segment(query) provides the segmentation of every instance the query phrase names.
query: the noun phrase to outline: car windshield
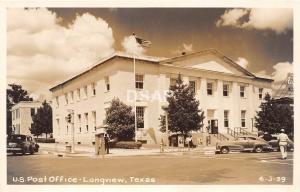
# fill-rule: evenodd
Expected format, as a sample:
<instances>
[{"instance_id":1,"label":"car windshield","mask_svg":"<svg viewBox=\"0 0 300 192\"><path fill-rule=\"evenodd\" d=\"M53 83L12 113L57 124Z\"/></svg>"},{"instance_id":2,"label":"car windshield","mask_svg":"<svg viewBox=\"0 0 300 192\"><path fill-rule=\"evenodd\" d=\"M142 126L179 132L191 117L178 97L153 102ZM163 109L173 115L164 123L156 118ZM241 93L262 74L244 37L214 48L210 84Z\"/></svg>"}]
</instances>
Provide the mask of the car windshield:
<instances>
[{"instance_id":1,"label":"car windshield","mask_svg":"<svg viewBox=\"0 0 300 192\"><path fill-rule=\"evenodd\" d=\"M25 141L26 137L25 135L10 135L12 136L8 137L8 140L13 141Z\"/></svg>"}]
</instances>

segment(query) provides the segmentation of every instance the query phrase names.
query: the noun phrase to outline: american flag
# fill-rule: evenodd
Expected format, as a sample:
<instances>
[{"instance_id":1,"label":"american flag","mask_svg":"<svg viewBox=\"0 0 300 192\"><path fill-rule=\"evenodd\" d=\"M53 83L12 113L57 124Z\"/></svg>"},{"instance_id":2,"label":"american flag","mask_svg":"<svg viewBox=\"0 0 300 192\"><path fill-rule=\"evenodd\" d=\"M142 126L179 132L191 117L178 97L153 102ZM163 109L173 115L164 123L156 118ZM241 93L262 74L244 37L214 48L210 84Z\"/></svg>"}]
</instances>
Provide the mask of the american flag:
<instances>
[{"instance_id":1,"label":"american flag","mask_svg":"<svg viewBox=\"0 0 300 192\"><path fill-rule=\"evenodd\" d=\"M135 38L137 43L143 47L150 47L151 43L151 41L145 40L136 36L134 32L133 35Z\"/></svg>"}]
</instances>

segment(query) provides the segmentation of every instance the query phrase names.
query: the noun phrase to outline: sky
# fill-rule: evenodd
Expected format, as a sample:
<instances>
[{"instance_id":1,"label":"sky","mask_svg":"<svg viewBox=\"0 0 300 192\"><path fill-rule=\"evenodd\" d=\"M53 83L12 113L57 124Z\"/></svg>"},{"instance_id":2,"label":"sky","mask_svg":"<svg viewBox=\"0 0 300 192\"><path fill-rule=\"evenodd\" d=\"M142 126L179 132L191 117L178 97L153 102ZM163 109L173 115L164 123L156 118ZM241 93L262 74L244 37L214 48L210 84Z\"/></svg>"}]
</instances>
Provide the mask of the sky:
<instances>
[{"instance_id":1,"label":"sky","mask_svg":"<svg viewBox=\"0 0 300 192\"><path fill-rule=\"evenodd\" d=\"M36 99L50 99L49 88L58 83L94 64L98 60L117 51L130 52L135 43L131 35L133 32L142 38L152 42L151 47L147 49L139 48L138 54L162 57L173 57L179 55L183 52L193 52L213 48L221 52L251 72L268 75L275 79L275 85L279 85L285 78L288 72L292 72L293 60L293 14L292 9L278 9L209 8L78 8L41 8L31 9L9 8L7 18L7 77L8 83L21 84Z\"/></svg>"}]
</instances>

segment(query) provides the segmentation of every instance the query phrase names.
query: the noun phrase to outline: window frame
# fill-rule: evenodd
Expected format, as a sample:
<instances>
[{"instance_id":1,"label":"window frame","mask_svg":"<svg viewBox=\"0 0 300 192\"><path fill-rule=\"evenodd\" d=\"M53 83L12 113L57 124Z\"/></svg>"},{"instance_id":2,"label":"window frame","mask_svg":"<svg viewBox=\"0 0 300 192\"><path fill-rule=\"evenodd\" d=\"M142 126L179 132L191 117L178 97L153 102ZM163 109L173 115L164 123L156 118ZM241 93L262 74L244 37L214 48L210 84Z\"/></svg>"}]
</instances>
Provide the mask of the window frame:
<instances>
[{"instance_id":1,"label":"window frame","mask_svg":"<svg viewBox=\"0 0 300 192\"><path fill-rule=\"evenodd\" d=\"M141 106L136 106L136 114L137 120L140 116L142 118L143 122L143 127L139 127L137 123L137 128L140 129L144 129L145 127L145 107ZM141 115L142 112L142 117Z\"/></svg>"},{"instance_id":2,"label":"window frame","mask_svg":"<svg viewBox=\"0 0 300 192\"><path fill-rule=\"evenodd\" d=\"M244 128L246 127L246 110L241 110L241 127Z\"/></svg>"},{"instance_id":3,"label":"window frame","mask_svg":"<svg viewBox=\"0 0 300 192\"><path fill-rule=\"evenodd\" d=\"M244 85L240 85L240 98L245 98L245 93L246 87ZM242 88L243 88L243 89L242 90Z\"/></svg>"},{"instance_id":4,"label":"window frame","mask_svg":"<svg viewBox=\"0 0 300 192\"><path fill-rule=\"evenodd\" d=\"M106 90L106 92L109 92L111 87L110 86L110 80L109 76L105 76L104 79Z\"/></svg>"},{"instance_id":5,"label":"window frame","mask_svg":"<svg viewBox=\"0 0 300 192\"><path fill-rule=\"evenodd\" d=\"M207 95L212 96L213 94L213 82L207 82L206 85ZM210 85L212 86L207 86Z\"/></svg>"},{"instance_id":6,"label":"window frame","mask_svg":"<svg viewBox=\"0 0 300 192\"><path fill-rule=\"evenodd\" d=\"M144 75L142 74L136 74L135 77L135 88L138 90L143 90L144 88Z\"/></svg>"},{"instance_id":7,"label":"window frame","mask_svg":"<svg viewBox=\"0 0 300 192\"><path fill-rule=\"evenodd\" d=\"M262 100L263 98L263 88L259 88L258 92L259 100Z\"/></svg>"},{"instance_id":8,"label":"window frame","mask_svg":"<svg viewBox=\"0 0 300 192\"><path fill-rule=\"evenodd\" d=\"M224 126L225 128L229 128L229 110L224 110ZM227 123L227 127L226 125Z\"/></svg>"},{"instance_id":9,"label":"window frame","mask_svg":"<svg viewBox=\"0 0 300 192\"><path fill-rule=\"evenodd\" d=\"M224 97L228 97L229 95L229 84L225 83L224 85L223 83L223 95ZM226 86L226 90L224 89ZM225 94L226 92L226 96Z\"/></svg>"},{"instance_id":10,"label":"window frame","mask_svg":"<svg viewBox=\"0 0 300 192\"><path fill-rule=\"evenodd\" d=\"M191 89L194 94L196 94L196 81L194 80L189 80L189 84L190 88L193 88ZM194 84L193 85L193 86L190 85Z\"/></svg>"}]
</instances>

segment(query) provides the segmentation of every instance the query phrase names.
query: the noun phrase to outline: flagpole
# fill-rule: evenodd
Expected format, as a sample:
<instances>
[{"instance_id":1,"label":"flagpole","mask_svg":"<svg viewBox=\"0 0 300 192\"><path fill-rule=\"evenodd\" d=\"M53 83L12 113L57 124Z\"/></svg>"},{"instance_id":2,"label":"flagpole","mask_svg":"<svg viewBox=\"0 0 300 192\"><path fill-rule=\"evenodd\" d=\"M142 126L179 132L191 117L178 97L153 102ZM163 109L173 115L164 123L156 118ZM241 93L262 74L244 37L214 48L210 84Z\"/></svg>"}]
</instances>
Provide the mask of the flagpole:
<instances>
[{"instance_id":1,"label":"flagpole","mask_svg":"<svg viewBox=\"0 0 300 192\"><path fill-rule=\"evenodd\" d=\"M137 122L136 107L136 88L135 84L136 80L136 67L135 52L135 46L133 49L133 63L134 67L133 65L134 71L133 69L134 81L134 94L135 92L134 99L134 118L135 134L135 142L137 142ZM135 36L134 37L135 39Z\"/></svg>"}]
</instances>

